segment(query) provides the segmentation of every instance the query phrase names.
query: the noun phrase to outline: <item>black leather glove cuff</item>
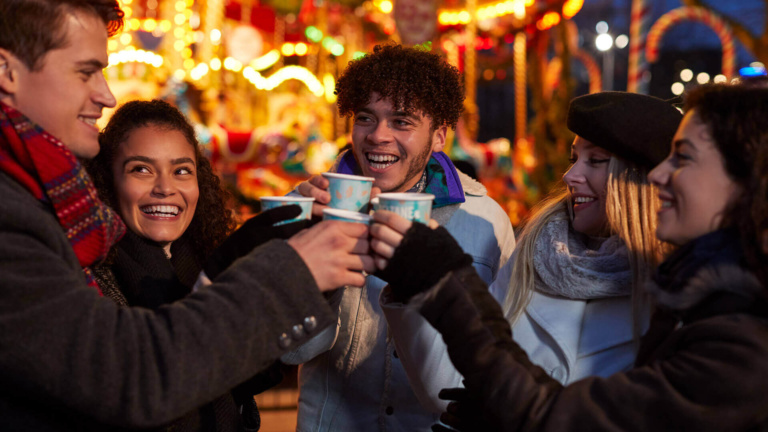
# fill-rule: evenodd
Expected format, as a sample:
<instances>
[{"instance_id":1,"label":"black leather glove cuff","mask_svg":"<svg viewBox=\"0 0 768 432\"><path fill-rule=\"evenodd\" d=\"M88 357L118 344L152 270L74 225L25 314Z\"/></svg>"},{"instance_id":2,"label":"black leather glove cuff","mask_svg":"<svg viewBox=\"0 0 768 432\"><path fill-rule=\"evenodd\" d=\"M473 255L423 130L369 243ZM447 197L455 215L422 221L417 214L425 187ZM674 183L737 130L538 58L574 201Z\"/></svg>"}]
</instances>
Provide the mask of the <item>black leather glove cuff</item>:
<instances>
[{"instance_id":1,"label":"black leather glove cuff","mask_svg":"<svg viewBox=\"0 0 768 432\"><path fill-rule=\"evenodd\" d=\"M309 227L313 222L305 220L281 225L273 225L276 223L297 217L301 212L301 208L297 205L287 205L268 210L248 220L219 245L208 259L203 268L209 279L214 279L237 259L246 255L256 247L273 239L287 239L302 230Z\"/></svg>"},{"instance_id":2,"label":"black leather glove cuff","mask_svg":"<svg viewBox=\"0 0 768 432\"><path fill-rule=\"evenodd\" d=\"M414 222L412 226L407 232L385 269L377 272L376 276L390 283L394 300L405 303L416 294L426 291L434 285L446 274L450 271L471 265L473 261L470 255L465 254L456 241L445 228L439 227L434 230L421 223Z\"/></svg>"}]
</instances>

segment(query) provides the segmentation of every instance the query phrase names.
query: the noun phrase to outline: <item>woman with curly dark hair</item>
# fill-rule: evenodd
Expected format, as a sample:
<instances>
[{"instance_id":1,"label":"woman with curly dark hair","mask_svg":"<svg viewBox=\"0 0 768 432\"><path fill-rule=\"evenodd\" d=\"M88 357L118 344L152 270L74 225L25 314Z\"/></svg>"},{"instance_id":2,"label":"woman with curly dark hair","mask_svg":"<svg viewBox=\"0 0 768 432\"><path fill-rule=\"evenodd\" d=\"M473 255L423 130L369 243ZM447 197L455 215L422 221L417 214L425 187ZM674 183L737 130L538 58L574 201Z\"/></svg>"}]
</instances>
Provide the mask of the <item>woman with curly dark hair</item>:
<instances>
[{"instance_id":1,"label":"woman with curly dark hair","mask_svg":"<svg viewBox=\"0 0 768 432\"><path fill-rule=\"evenodd\" d=\"M442 227L434 230L377 211L376 220L391 227L388 240L380 237L375 223L371 234L388 245L380 248L374 239L372 248L389 260L384 278L443 335L452 362L463 376L466 388L440 391L440 398L454 400L440 419L459 430L506 431L768 431L768 288L768 89L726 84L701 86L687 94L685 115L673 139L671 152L647 177L658 188L661 204L655 236L679 247L660 264L648 289L658 305L647 334L642 339L633 369L606 377L590 377L565 386L549 377L545 371L531 363L525 352L512 340L510 328L502 312L472 268L464 263L469 259ZM431 266L424 262L439 253L442 266ZM414 284L413 272L418 272L422 284ZM438 425L434 430L448 430Z\"/></svg>"},{"instance_id":2,"label":"woman with curly dark hair","mask_svg":"<svg viewBox=\"0 0 768 432\"><path fill-rule=\"evenodd\" d=\"M104 294L121 305L141 306L153 309L180 299L189 294L209 256L235 228L235 222L225 203L226 195L208 160L202 154L193 128L178 109L161 100L127 102L116 111L99 137L100 153L86 165L102 200L117 210L128 228L124 237L115 245L106 264L93 270ZM258 427L258 414L252 396L259 390L249 392L247 387L241 387L206 406L186 415L169 426L176 430L241 431L246 425ZM273 380L268 374L255 379L268 386ZM243 404L243 417L237 414Z\"/></svg>"}]
</instances>

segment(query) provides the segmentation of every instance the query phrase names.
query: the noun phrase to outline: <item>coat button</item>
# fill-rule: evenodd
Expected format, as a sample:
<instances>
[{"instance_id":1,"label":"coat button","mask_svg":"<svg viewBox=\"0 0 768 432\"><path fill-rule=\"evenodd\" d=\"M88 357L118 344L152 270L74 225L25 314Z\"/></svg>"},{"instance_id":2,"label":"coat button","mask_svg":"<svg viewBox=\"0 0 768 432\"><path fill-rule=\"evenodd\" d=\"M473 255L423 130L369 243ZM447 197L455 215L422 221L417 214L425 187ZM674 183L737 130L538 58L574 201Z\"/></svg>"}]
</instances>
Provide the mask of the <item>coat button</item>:
<instances>
[{"instance_id":1,"label":"coat button","mask_svg":"<svg viewBox=\"0 0 768 432\"><path fill-rule=\"evenodd\" d=\"M313 316L309 316L304 319L304 327L308 332L312 332L317 326L317 321L315 317Z\"/></svg>"},{"instance_id":2,"label":"coat button","mask_svg":"<svg viewBox=\"0 0 768 432\"><path fill-rule=\"evenodd\" d=\"M387 415L392 415L394 412L394 410L392 406L388 406L385 411Z\"/></svg>"},{"instance_id":3,"label":"coat button","mask_svg":"<svg viewBox=\"0 0 768 432\"><path fill-rule=\"evenodd\" d=\"M283 348L288 348L291 344L291 340L287 333L282 333L279 338L279 346Z\"/></svg>"},{"instance_id":4,"label":"coat button","mask_svg":"<svg viewBox=\"0 0 768 432\"><path fill-rule=\"evenodd\" d=\"M301 324L297 324L292 327L291 332L294 339L299 340L303 338L304 336L304 328Z\"/></svg>"}]
</instances>

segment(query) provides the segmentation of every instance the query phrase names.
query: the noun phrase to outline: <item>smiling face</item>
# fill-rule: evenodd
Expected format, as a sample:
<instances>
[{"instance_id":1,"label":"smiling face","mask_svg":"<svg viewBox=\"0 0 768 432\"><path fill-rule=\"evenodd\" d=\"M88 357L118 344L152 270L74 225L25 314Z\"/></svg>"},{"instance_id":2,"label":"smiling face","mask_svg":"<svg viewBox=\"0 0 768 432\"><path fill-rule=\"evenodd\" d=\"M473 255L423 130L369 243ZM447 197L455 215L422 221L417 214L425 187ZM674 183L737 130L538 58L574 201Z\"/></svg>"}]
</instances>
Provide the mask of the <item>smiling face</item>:
<instances>
[{"instance_id":1,"label":"smiling face","mask_svg":"<svg viewBox=\"0 0 768 432\"><path fill-rule=\"evenodd\" d=\"M649 180L659 188L662 206L658 213L657 238L678 245L682 245L698 237L718 229L724 213L729 203L738 195L739 187L727 174L721 154L717 149L706 124L700 120L695 109L685 115L674 138L671 154L648 174Z\"/></svg>"},{"instance_id":2,"label":"smiling face","mask_svg":"<svg viewBox=\"0 0 768 432\"><path fill-rule=\"evenodd\" d=\"M79 12L67 13L62 29L68 42L62 48L49 51L42 60L42 69L31 71L17 58L4 49L0 51L8 65L5 70L0 69L1 74L10 74L1 79L3 93L8 95L3 101L18 110L62 142L78 157L93 158L99 151L97 121L104 107L115 107L115 99L109 89L102 71L107 65L107 30L104 22L96 15Z\"/></svg>"},{"instance_id":3,"label":"smiling face","mask_svg":"<svg viewBox=\"0 0 768 432\"><path fill-rule=\"evenodd\" d=\"M199 196L195 152L194 148L178 130L149 125L137 129L131 132L127 140L119 145L113 165L114 181L120 213L128 228L140 236L149 239L167 247L181 236L189 226L194 216Z\"/></svg>"},{"instance_id":4,"label":"smiling face","mask_svg":"<svg viewBox=\"0 0 768 432\"><path fill-rule=\"evenodd\" d=\"M354 114L354 124L352 134L353 150L357 163L361 167L363 175L375 178L375 184L384 192L406 192L419 181L432 153L441 151L445 143L446 127L441 127L431 133L431 118L421 113L408 113L394 109L391 100L380 99L379 94L373 93L369 103Z\"/></svg>"},{"instance_id":5,"label":"smiling face","mask_svg":"<svg viewBox=\"0 0 768 432\"><path fill-rule=\"evenodd\" d=\"M608 176L608 168L612 155L609 151L596 146L589 141L577 136L572 146L571 155L572 165L563 178L568 187L574 217L572 225L575 231L591 236L597 236L603 234L607 226L606 205L606 188Z\"/></svg>"}]
</instances>

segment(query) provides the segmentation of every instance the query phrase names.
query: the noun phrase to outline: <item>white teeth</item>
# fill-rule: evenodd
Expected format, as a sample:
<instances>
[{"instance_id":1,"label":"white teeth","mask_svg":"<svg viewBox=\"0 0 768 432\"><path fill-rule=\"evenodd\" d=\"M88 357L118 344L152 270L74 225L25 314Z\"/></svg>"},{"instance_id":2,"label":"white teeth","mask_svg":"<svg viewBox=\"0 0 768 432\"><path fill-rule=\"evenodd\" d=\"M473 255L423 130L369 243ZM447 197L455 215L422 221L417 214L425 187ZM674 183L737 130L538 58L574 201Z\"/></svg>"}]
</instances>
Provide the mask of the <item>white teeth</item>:
<instances>
[{"instance_id":1,"label":"white teeth","mask_svg":"<svg viewBox=\"0 0 768 432\"><path fill-rule=\"evenodd\" d=\"M368 154L367 157L369 161L374 162L395 162L400 159L399 158L393 155L386 155Z\"/></svg>"},{"instance_id":2,"label":"white teeth","mask_svg":"<svg viewBox=\"0 0 768 432\"><path fill-rule=\"evenodd\" d=\"M595 198L591 197L575 197L574 200L575 203L585 203L595 201Z\"/></svg>"},{"instance_id":3,"label":"white teeth","mask_svg":"<svg viewBox=\"0 0 768 432\"><path fill-rule=\"evenodd\" d=\"M661 204L661 208L671 208L672 206L672 202L670 201L662 201Z\"/></svg>"},{"instance_id":4,"label":"white teeth","mask_svg":"<svg viewBox=\"0 0 768 432\"><path fill-rule=\"evenodd\" d=\"M146 206L141 208L141 211L147 214L158 216L162 216L169 217L176 216L180 210L178 206L166 205L156 205L152 206Z\"/></svg>"},{"instance_id":5,"label":"white teeth","mask_svg":"<svg viewBox=\"0 0 768 432\"><path fill-rule=\"evenodd\" d=\"M95 118L89 118L81 116L79 116L78 119L83 122L92 126L95 126L97 121L97 119Z\"/></svg>"}]
</instances>

